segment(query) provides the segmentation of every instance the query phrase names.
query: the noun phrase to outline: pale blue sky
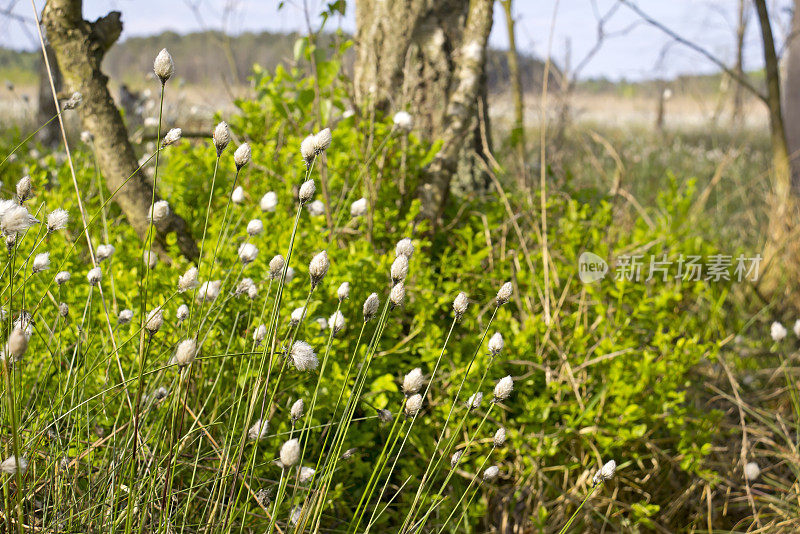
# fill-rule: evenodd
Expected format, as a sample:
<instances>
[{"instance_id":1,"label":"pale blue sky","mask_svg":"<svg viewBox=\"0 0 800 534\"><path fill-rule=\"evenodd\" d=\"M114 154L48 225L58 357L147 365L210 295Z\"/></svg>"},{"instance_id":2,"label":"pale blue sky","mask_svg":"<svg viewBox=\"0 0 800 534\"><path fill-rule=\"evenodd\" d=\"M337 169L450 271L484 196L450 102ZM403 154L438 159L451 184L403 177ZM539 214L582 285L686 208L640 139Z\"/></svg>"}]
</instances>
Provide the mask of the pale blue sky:
<instances>
[{"instance_id":1,"label":"pale blue sky","mask_svg":"<svg viewBox=\"0 0 800 534\"><path fill-rule=\"evenodd\" d=\"M223 29L234 32L267 30L286 31L304 28L303 0L287 0L282 10L278 9L279 0L84 0L84 16L90 20L113 9L122 11L125 28L123 36L144 35L170 30L182 33L208 28ZM582 71L582 77L604 76L614 79L638 79L687 73L710 72L716 70L712 64L694 52L678 45L670 46L661 64L658 59L670 39L653 27L644 23L636 24L638 17L626 6L619 6L607 24L607 32L611 34L627 29L626 33L605 39L603 46ZM567 48L571 49L572 66L576 66L596 42L596 20L594 4L602 15L614 4L616 0L514 0L519 48L541 56L546 56L552 27L552 55L559 64L563 64ZM635 0L640 8L681 35L705 47L727 62L732 61L737 0ZM0 46L30 49L35 29L30 23L31 9L29 0L0 0L0 13L10 7L11 13L30 19L27 24L0 15ZM751 13L746 49L746 68L758 68L762 62L757 21ZM791 0L771 0L770 5L779 42L788 31ZM504 19L498 4L491 41L494 46L504 47L507 43ZM349 0L349 11L346 17L329 22L330 26L352 31L354 2ZM305 0L311 13L317 13L326 0ZM191 5L197 6L202 22L195 15ZM556 4L555 26L551 25ZM36 0L39 7L44 0Z\"/></svg>"}]
</instances>

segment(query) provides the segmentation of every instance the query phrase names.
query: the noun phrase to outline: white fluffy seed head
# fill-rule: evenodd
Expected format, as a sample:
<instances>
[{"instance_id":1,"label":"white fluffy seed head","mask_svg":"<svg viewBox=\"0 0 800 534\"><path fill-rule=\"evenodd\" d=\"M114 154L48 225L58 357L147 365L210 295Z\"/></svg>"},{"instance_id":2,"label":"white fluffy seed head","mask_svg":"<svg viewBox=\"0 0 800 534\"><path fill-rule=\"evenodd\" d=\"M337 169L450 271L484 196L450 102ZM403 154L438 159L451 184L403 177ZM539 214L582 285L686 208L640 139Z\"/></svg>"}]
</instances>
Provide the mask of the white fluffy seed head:
<instances>
[{"instance_id":1,"label":"white fluffy seed head","mask_svg":"<svg viewBox=\"0 0 800 534\"><path fill-rule=\"evenodd\" d=\"M313 179L309 179L302 184L299 190L299 196L298 196L300 204L303 205L310 201L315 193L316 188L315 183Z\"/></svg>"},{"instance_id":2,"label":"white fluffy seed head","mask_svg":"<svg viewBox=\"0 0 800 534\"><path fill-rule=\"evenodd\" d=\"M350 213L351 217L355 218L364 216L367 212L368 205L366 199L362 197L351 204Z\"/></svg>"},{"instance_id":3,"label":"white fluffy seed head","mask_svg":"<svg viewBox=\"0 0 800 534\"><path fill-rule=\"evenodd\" d=\"M293 404L290 411L290 414L292 421L296 421L303 417L304 413L305 406L302 397L296 401Z\"/></svg>"},{"instance_id":4,"label":"white fluffy seed head","mask_svg":"<svg viewBox=\"0 0 800 534\"><path fill-rule=\"evenodd\" d=\"M162 146L168 146L172 145L176 143L181 139L182 133L182 128L171 128L164 137L162 142Z\"/></svg>"},{"instance_id":5,"label":"white fluffy seed head","mask_svg":"<svg viewBox=\"0 0 800 534\"><path fill-rule=\"evenodd\" d=\"M483 474L483 481L490 482L497 478L499 474L499 468L496 466L491 466L485 470Z\"/></svg>"},{"instance_id":6,"label":"white fluffy seed head","mask_svg":"<svg viewBox=\"0 0 800 534\"><path fill-rule=\"evenodd\" d=\"M221 289L221 280L214 280L216 281L204 282L197 291L196 298L199 302L212 302L219 296Z\"/></svg>"},{"instance_id":7,"label":"white fluffy seed head","mask_svg":"<svg viewBox=\"0 0 800 534\"><path fill-rule=\"evenodd\" d=\"M404 111L398 111L393 118L393 124L402 130L406 131L410 131L413 127L413 120L411 116L408 112Z\"/></svg>"},{"instance_id":8,"label":"white fluffy seed head","mask_svg":"<svg viewBox=\"0 0 800 534\"><path fill-rule=\"evenodd\" d=\"M328 325L331 329L333 331L333 335L335 335L344 328L345 324L345 320L344 316L341 311L337 311L332 314L328 321Z\"/></svg>"},{"instance_id":9,"label":"white fluffy seed head","mask_svg":"<svg viewBox=\"0 0 800 534\"><path fill-rule=\"evenodd\" d=\"M153 223L159 223L166 220L170 214L170 210L169 203L165 200L159 200L152 205L149 212L148 217Z\"/></svg>"},{"instance_id":10,"label":"white fluffy seed head","mask_svg":"<svg viewBox=\"0 0 800 534\"><path fill-rule=\"evenodd\" d=\"M322 251L313 257L309 265L309 272L312 288L316 286L325 276L329 268L330 264L326 251Z\"/></svg>"},{"instance_id":11,"label":"white fluffy seed head","mask_svg":"<svg viewBox=\"0 0 800 534\"><path fill-rule=\"evenodd\" d=\"M495 301L497 306L501 306L509 301L513 290L513 286L511 282L505 282L498 291Z\"/></svg>"},{"instance_id":12,"label":"white fluffy seed head","mask_svg":"<svg viewBox=\"0 0 800 534\"><path fill-rule=\"evenodd\" d=\"M466 293L460 292L455 298L453 302L453 309L458 320L462 318L467 309L469 301Z\"/></svg>"},{"instance_id":13,"label":"white fluffy seed head","mask_svg":"<svg viewBox=\"0 0 800 534\"><path fill-rule=\"evenodd\" d=\"M266 337L267 331L265 324L260 324L254 331L253 335L253 339L256 344L260 344Z\"/></svg>"},{"instance_id":14,"label":"white fluffy seed head","mask_svg":"<svg viewBox=\"0 0 800 534\"><path fill-rule=\"evenodd\" d=\"M189 307L185 304L181 304L178 308L176 312L176 316L179 322L181 322L187 319L189 315L190 311Z\"/></svg>"},{"instance_id":15,"label":"white fluffy seed head","mask_svg":"<svg viewBox=\"0 0 800 534\"><path fill-rule=\"evenodd\" d=\"M314 135L314 148L315 154L320 154L328 149L332 141L332 134L330 128L325 128Z\"/></svg>"},{"instance_id":16,"label":"white fluffy seed head","mask_svg":"<svg viewBox=\"0 0 800 534\"><path fill-rule=\"evenodd\" d=\"M267 436L269 426L267 421L260 419L249 428L248 433L248 439L255 441L259 441L265 439Z\"/></svg>"},{"instance_id":17,"label":"white fluffy seed head","mask_svg":"<svg viewBox=\"0 0 800 534\"><path fill-rule=\"evenodd\" d=\"M294 279L295 273L294 269L291 267L287 267L286 272L285 278L285 282L288 284L289 283Z\"/></svg>"},{"instance_id":18,"label":"white fluffy seed head","mask_svg":"<svg viewBox=\"0 0 800 534\"><path fill-rule=\"evenodd\" d=\"M793 331L796 337L800 338L800 319L797 319L795 323L793 329Z\"/></svg>"},{"instance_id":19,"label":"white fluffy seed head","mask_svg":"<svg viewBox=\"0 0 800 534\"><path fill-rule=\"evenodd\" d=\"M9 336L7 343L8 353L10 356L10 361L18 361L23 357L28 347L28 337L24 329L19 327L15 327Z\"/></svg>"},{"instance_id":20,"label":"white fluffy seed head","mask_svg":"<svg viewBox=\"0 0 800 534\"><path fill-rule=\"evenodd\" d=\"M234 153L234 161L238 170L248 164L251 158L251 149L249 143L243 143L238 147Z\"/></svg>"},{"instance_id":21,"label":"white fluffy seed head","mask_svg":"<svg viewBox=\"0 0 800 534\"><path fill-rule=\"evenodd\" d=\"M409 268L409 264L408 257L404 255L398 255L392 264L390 271L391 277L394 284L400 281L404 281L408 273Z\"/></svg>"},{"instance_id":22,"label":"white fluffy seed head","mask_svg":"<svg viewBox=\"0 0 800 534\"><path fill-rule=\"evenodd\" d=\"M376 293L373 293L368 296L363 305L363 312L364 320L368 321L374 317L377 313L380 303L380 301Z\"/></svg>"},{"instance_id":23,"label":"white fluffy seed head","mask_svg":"<svg viewBox=\"0 0 800 534\"><path fill-rule=\"evenodd\" d=\"M16 191L18 202L21 204L27 200L32 196L32 181L29 175L25 175L19 180L16 185Z\"/></svg>"},{"instance_id":24,"label":"white fluffy seed head","mask_svg":"<svg viewBox=\"0 0 800 534\"><path fill-rule=\"evenodd\" d=\"M271 279L276 279L280 277L284 267L285 263L284 259L281 255L277 255L272 258L269 264L269 275Z\"/></svg>"},{"instance_id":25,"label":"white fluffy seed head","mask_svg":"<svg viewBox=\"0 0 800 534\"><path fill-rule=\"evenodd\" d=\"M784 339L787 334L787 330L780 322L776 321L771 324L770 330L770 334L773 340L774 341L778 342Z\"/></svg>"},{"instance_id":26,"label":"white fluffy seed head","mask_svg":"<svg viewBox=\"0 0 800 534\"><path fill-rule=\"evenodd\" d=\"M178 345L173 359L175 364L182 368L192 364L196 356L196 339L187 339L180 342Z\"/></svg>"},{"instance_id":27,"label":"white fluffy seed head","mask_svg":"<svg viewBox=\"0 0 800 534\"><path fill-rule=\"evenodd\" d=\"M119 314L118 319L118 323L121 325L129 324L133 317L133 311L129 309L123 309Z\"/></svg>"},{"instance_id":28,"label":"white fluffy seed head","mask_svg":"<svg viewBox=\"0 0 800 534\"><path fill-rule=\"evenodd\" d=\"M337 296L340 302L348 298L349 296L350 286L349 282L344 282L337 288Z\"/></svg>"},{"instance_id":29,"label":"white fluffy seed head","mask_svg":"<svg viewBox=\"0 0 800 534\"><path fill-rule=\"evenodd\" d=\"M305 307L298 307L292 311L290 317L290 321L292 325L296 325L300 323L305 315L306 310Z\"/></svg>"},{"instance_id":30,"label":"white fluffy seed head","mask_svg":"<svg viewBox=\"0 0 800 534\"><path fill-rule=\"evenodd\" d=\"M247 226L247 232L251 237L255 236L259 234L263 231L264 225L263 227L263 222L259 219L252 219Z\"/></svg>"},{"instance_id":31,"label":"white fluffy seed head","mask_svg":"<svg viewBox=\"0 0 800 534\"><path fill-rule=\"evenodd\" d=\"M271 191L264 194L260 201L260 207L262 211L267 212L274 212L277 206L277 193Z\"/></svg>"},{"instance_id":32,"label":"white fluffy seed head","mask_svg":"<svg viewBox=\"0 0 800 534\"><path fill-rule=\"evenodd\" d=\"M238 284L234 294L237 296L245 294L249 296L255 287L254 281L250 278L243 278ZM257 295L257 288L256 293Z\"/></svg>"},{"instance_id":33,"label":"white fluffy seed head","mask_svg":"<svg viewBox=\"0 0 800 534\"><path fill-rule=\"evenodd\" d=\"M96 286L102 281L102 272L99 266L90 270L87 274L87 280L91 285Z\"/></svg>"},{"instance_id":34,"label":"white fluffy seed head","mask_svg":"<svg viewBox=\"0 0 800 534\"><path fill-rule=\"evenodd\" d=\"M494 391L494 398L495 402L504 400L508 398L513 390L513 380L510 375L500 379L496 384Z\"/></svg>"},{"instance_id":35,"label":"white fluffy seed head","mask_svg":"<svg viewBox=\"0 0 800 534\"><path fill-rule=\"evenodd\" d=\"M27 470L28 464L27 460L23 458L19 458L19 461L15 456L11 456L3 460L0 464L0 470L3 474L12 475L17 474L18 464L19 466L20 474L24 473Z\"/></svg>"},{"instance_id":36,"label":"white fluffy seed head","mask_svg":"<svg viewBox=\"0 0 800 534\"><path fill-rule=\"evenodd\" d=\"M93 141L94 137L92 133L88 131L85 130L81 132L80 137L81 141L86 144L90 144Z\"/></svg>"},{"instance_id":37,"label":"white fluffy seed head","mask_svg":"<svg viewBox=\"0 0 800 534\"><path fill-rule=\"evenodd\" d=\"M408 238L404 238L397 242L395 250L396 256L405 256L409 261L414 253L414 246L412 241Z\"/></svg>"},{"instance_id":38,"label":"white fluffy seed head","mask_svg":"<svg viewBox=\"0 0 800 534\"><path fill-rule=\"evenodd\" d=\"M198 269L195 267L190 267L183 275L179 276L178 283L178 291L181 293L194 289L198 286Z\"/></svg>"},{"instance_id":39,"label":"white fluffy seed head","mask_svg":"<svg viewBox=\"0 0 800 534\"><path fill-rule=\"evenodd\" d=\"M228 145L230 140L230 133L229 128L226 122L222 121L215 127L212 138L218 157L219 157Z\"/></svg>"},{"instance_id":40,"label":"white fluffy seed head","mask_svg":"<svg viewBox=\"0 0 800 534\"><path fill-rule=\"evenodd\" d=\"M158 262L158 256L154 251L150 250L145 250L143 253L143 261L146 266L151 270L155 268Z\"/></svg>"},{"instance_id":41,"label":"white fluffy seed head","mask_svg":"<svg viewBox=\"0 0 800 534\"><path fill-rule=\"evenodd\" d=\"M33 262L32 267L32 273L38 273L50 269L50 261L49 252L45 252L36 255Z\"/></svg>"},{"instance_id":42,"label":"white fluffy seed head","mask_svg":"<svg viewBox=\"0 0 800 534\"><path fill-rule=\"evenodd\" d=\"M501 427L496 431L493 439L493 443L495 447L500 447L504 445L506 441L506 437L507 437L505 428Z\"/></svg>"},{"instance_id":43,"label":"white fluffy seed head","mask_svg":"<svg viewBox=\"0 0 800 534\"><path fill-rule=\"evenodd\" d=\"M33 320L32 315L28 312L23 310L14 321L12 327L12 331L16 328L20 328L29 340L33 333ZM5 313L4 309L2 313Z\"/></svg>"},{"instance_id":44,"label":"white fluffy seed head","mask_svg":"<svg viewBox=\"0 0 800 534\"><path fill-rule=\"evenodd\" d=\"M325 204L320 200L314 200L308 204L308 211L311 216L322 216L325 212Z\"/></svg>"},{"instance_id":45,"label":"white fluffy seed head","mask_svg":"<svg viewBox=\"0 0 800 534\"><path fill-rule=\"evenodd\" d=\"M318 359L312 347L307 343L303 341L296 341L292 347L289 355L295 367L298 371L310 371L316 369L318 365Z\"/></svg>"},{"instance_id":46,"label":"white fluffy seed head","mask_svg":"<svg viewBox=\"0 0 800 534\"><path fill-rule=\"evenodd\" d=\"M479 392L476 392L468 398L466 403L469 410L473 410L479 408L480 405L483 399L483 393Z\"/></svg>"},{"instance_id":47,"label":"white fluffy seed head","mask_svg":"<svg viewBox=\"0 0 800 534\"><path fill-rule=\"evenodd\" d=\"M600 483L611 479L615 476L616 468L616 463L614 460L610 460L610 461L604 464L595 474L593 478L593 484L596 485Z\"/></svg>"},{"instance_id":48,"label":"white fluffy seed head","mask_svg":"<svg viewBox=\"0 0 800 534\"><path fill-rule=\"evenodd\" d=\"M501 334L497 331L490 339L488 343L488 348L491 354L495 356L501 352L504 347L504 341Z\"/></svg>"},{"instance_id":49,"label":"white fluffy seed head","mask_svg":"<svg viewBox=\"0 0 800 534\"><path fill-rule=\"evenodd\" d=\"M174 62L172 57L165 47L159 52L154 61L154 71L156 75L160 80L162 84L166 83L174 73Z\"/></svg>"},{"instance_id":50,"label":"white fluffy seed head","mask_svg":"<svg viewBox=\"0 0 800 534\"><path fill-rule=\"evenodd\" d=\"M62 318L66 318L68 316L69 312L69 307L67 303L62 302L60 303L59 304L59 314Z\"/></svg>"},{"instance_id":51,"label":"white fluffy seed head","mask_svg":"<svg viewBox=\"0 0 800 534\"><path fill-rule=\"evenodd\" d=\"M759 466L756 462L751 461L744 466L744 476L747 481L754 482L760 476L761 470Z\"/></svg>"},{"instance_id":52,"label":"white fluffy seed head","mask_svg":"<svg viewBox=\"0 0 800 534\"><path fill-rule=\"evenodd\" d=\"M402 387L403 392L406 396L410 396L418 392L424 384L424 377L421 368L414 368L405 375Z\"/></svg>"},{"instance_id":53,"label":"white fluffy seed head","mask_svg":"<svg viewBox=\"0 0 800 534\"><path fill-rule=\"evenodd\" d=\"M304 466L300 469L298 477L301 483L308 482L313 477L315 473L315 469L308 467Z\"/></svg>"},{"instance_id":54,"label":"white fluffy seed head","mask_svg":"<svg viewBox=\"0 0 800 534\"><path fill-rule=\"evenodd\" d=\"M71 274L67 271L61 271L55 275L55 282L60 286L62 285L71 279Z\"/></svg>"},{"instance_id":55,"label":"white fluffy seed head","mask_svg":"<svg viewBox=\"0 0 800 534\"><path fill-rule=\"evenodd\" d=\"M47 222L47 226L48 232L53 232L65 228L67 224L69 219L69 215L67 211L63 209L59 208L53 211L48 215Z\"/></svg>"},{"instance_id":56,"label":"white fluffy seed head","mask_svg":"<svg viewBox=\"0 0 800 534\"><path fill-rule=\"evenodd\" d=\"M423 400L421 394L415 394L407 399L405 407L405 415L408 417L412 417L416 415L420 410L422 406Z\"/></svg>"},{"instance_id":57,"label":"white fluffy seed head","mask_svg":"<svg viewBox=\"0 0 800 534\"><path fill-rule=\"evenodd\" d=\"M156 333L160 329L163 324L163 311L161 307L157 307L148 314L145 324L145 328L151 335Z\"/></svg>"},{"instance_id":58,"label":"white fluffy seed head","mask_svg":"<svg viewBox=\"0 0 800 534\"><path fill-rule=\"evenodd\" d=\"M0 227L6 236L15 236L28 230L33 225L39 223L38 219L32 216L24 206L16 205L12 205L5 209L0 220Z\"/></svg>"},{"instance_id":59,"label":"white fluffy seed head","mask_svg":"<svg viewBox=\"0 0 800 534\"><path fill-rule=\"evenodd\" d=\"M247 265L255 260L258 254L258 248L251 243L244 243L239 247L238 252L239 258L243 265Z\"/></svg>"},{"instance_id":60,"label":"white fluffy seed head","mask_svg":"<svg viewBox=\"0 0 800 534\"><path fill-rule=\"evenodd\" d=\"M393 309L400 306L404 303L406 293L404 284L401 280L394 285L390 291L389 299Z\"/></svg>"},{"instance_id":61,"label":"white fluffy seed head","mask_svg":"<svg viewBox=\"0 0 800 534\"><path fill-rule=\"evenodd\" d=\"M237 186L233 191L231 195L231 201L235 204L241 204L244 202L245 198L244 190L242 186Z\"/></svg>"},{"instance_id":62,"label":"white fluffy seed head","mask_svg":"<svg viewBox=\"0 0 800 534\"><path fill-rule=\"evenodd\" d=\"M469 306L469 299L466 294L463 291L457 295L455 299L453 299L453 311L456 312L456 317L461 318L467 310L467 306Z\"/></svg>"},{"instance_id":63,"label":"white fluffy seed head","mask_svg":"<svg viewBox=\"0 0 800 534\"><path fill-rule=\"evenodd\" d=\"M377 412L378 417L381 422L387 423L392 421L394 417L393 416L392 412L386 409L378 409Z\"/></svg>"},{"instance_id":64,"label":"white fluffy seed head","mask_svg":"<svg viewBox=\"0 0 800 534\"><path fill-rule=\"evenodd\" d=\"M290 513L289 521L292 526L295 526L299 523L303 516L303 506L299 505L295 505L292 509Z\"/></svg>"},{"instance_id":65,"label":"white fluffy seed head","mask_svg":"<svg viewBox=\"0 0 800 534\"><path fill-rule=\"evenodd\" d=\"M110 244L100 244L96 249L95 255L98 262L102 262L112 257L116 250L114 246Z\"/></svg>"},{"instance_id":66,"label":"white fluffy seed head","mask_svg":"<svg viewBox=\"0 0 800 534\"><path fill-rule=\"evenodd\" d=\"M315 154L315 136L312 134L303 139L300 148L301 154L306 165L310 165L314 158Z\"/></svg>"},{"instance_id":67,"label":"white fluffy seed head","mask_svg":"<svg viewBox=\"0 0 800 534\"><path fill-rule=\"evenodd\" d=\"M294 466L299 461L300 453L300 447L298 439L294 438L285 442L282 446L280 452L280 456L281 464L286 468Z\"/></svg>"},{"instance_id":68,"label":"white fluffy seed head","mask_svg":"<svg viewBox=\"0 0 800 534\"><path fill-rule=\"evenodd\" d=\"M451 456L451 460L450 462L451 468L455 468L458 465L463 454L463 450L458 450Z\"/></svg>"}]
</instances>

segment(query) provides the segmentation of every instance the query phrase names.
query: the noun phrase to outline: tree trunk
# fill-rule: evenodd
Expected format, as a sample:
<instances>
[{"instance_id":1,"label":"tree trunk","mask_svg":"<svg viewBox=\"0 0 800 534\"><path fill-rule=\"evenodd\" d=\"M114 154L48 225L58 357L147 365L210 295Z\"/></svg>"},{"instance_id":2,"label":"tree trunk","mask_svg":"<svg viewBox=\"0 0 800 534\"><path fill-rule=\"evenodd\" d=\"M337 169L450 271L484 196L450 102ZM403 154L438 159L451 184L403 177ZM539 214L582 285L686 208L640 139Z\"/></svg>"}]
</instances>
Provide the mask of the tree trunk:
<instances>
[{"instance_id":1,"label":"tree trunk","mask_svg":"<svg viewBox=\"0 0 800 534\"><path fill-rule=\"evenodd\" d=\"M784 82L783 91L786 133L789 154L791 158L793 183L800 183L800 0L795 0L790 36L787 43L786 56L786 76Z\"/></svg>"},{"instance_id":2,"label":"tree trunk","mask_svg":"<svg viewBox=\"0 0 800 534\"><path fill-rule=\"evenodd\" d=\"M82 0L48 0L42 14L42 21L47 33L47 37L55 52L67 91L80 91L83 97L79 110L83 128L93 134L99 168L110 190L114 191L133 176L116 194L115 200L140 238L145 240L149 224L147 216L152 199L152 186L137 169L139 165L120 114L113 101L107 87L108 78L101 72L101 64L104 54L118 38L122 30L119 12L112 12L92 23L82 19ZM199 252L184 220L173 213L167 220L158 225L156 243L162 254L166 247L166 234L175 231L180 250L188 259L197 259Z\"/></svg>"},{"instance_id":3,"label":"tree trunk","mask_svg":"<svg viewBox=\"0 0 800 534\"><path fill-rule=\"evenodd\" d=\"M37 139L44 145L53 147L61 142L61 134L58 120L50 120L55 116L57 111L53 97L46 62L42 59L39 69L39 81L37 115L37 124L44 124L50 121L49 124L41 129L37 135ZM62 85L62 78L56 57L52 47L47 43L45 47L52 73L53 83L57 93L61 91Z\"/></svg>"},{"instance_id":4,"label":"tree trunk","mask_svg":"<svg viewBox=\"0 0 800 534\"><path fill-rule=\"evenodd\" d=\"M746 33L747 23L747 0L739 0L737 29L736 38L736 60L734 70L740 77L744 77L744 67L743 63L744 51L744 38ZM743 117L742 109L744 88L738 83L734 83L734 93L732 107L731 121L735 127L740 125Z\"/></svg>"},{"instance_id":5,"label":"tree trunk","mask_svg":"<svg viewBox=\"0 0 800 534\"><path fill-rule=\"evenodd\" d=\"M356 44L355 84L357 100L369 110L383 112L408 106L413 110L415 128L424 139L442 141L441 149L425 172L425 180L418 192L422 200L423 215L435 221L442 214L454 175L461 186L472 187L482 183L483 172L476 163L475 154L481 157L484 145L480 130L479 101L485 102L485 49L492 22L493 0L357 0L356 5Z\"/></svg>"},{"instance_id":6,"label":"tree trunk","mask_svg":"<svg viewBox=\"0 0 800 534\"><path fill-rule=\"evenodd\" d=\"M767 92L766 101L769 113L770 137L772 152L773 192L769 200L770 212L767 240L764 253L764 272L758 287L762 294L770 298L787 298L795 309L800 309L800 295L797 290L797 284L800 280L800 266L797 261L800 256L800 248L797 237L797 224L800 219L798 200L800 193L800 180L792 176L786 132L784 128L781 94L780 72L767 8L765 0L754 0L761 30L764 53Z\"/></svg>"},{"instance_id":7,"label":"tree trunk","mask_svg":"<svg viewBox=\"0 0 800 534\"><path fill-rule=\"evenodd\" d=\"M507 53L512 96L514 103L514 121L511 136L511 145L515 148L521 169L524 165L525 153L524 110L524 98L521 80L515 34L515 22L513 18L512 0L501 0L501 4L504 9L509 45L509 49Z\"/></svg>"}]
</instances>

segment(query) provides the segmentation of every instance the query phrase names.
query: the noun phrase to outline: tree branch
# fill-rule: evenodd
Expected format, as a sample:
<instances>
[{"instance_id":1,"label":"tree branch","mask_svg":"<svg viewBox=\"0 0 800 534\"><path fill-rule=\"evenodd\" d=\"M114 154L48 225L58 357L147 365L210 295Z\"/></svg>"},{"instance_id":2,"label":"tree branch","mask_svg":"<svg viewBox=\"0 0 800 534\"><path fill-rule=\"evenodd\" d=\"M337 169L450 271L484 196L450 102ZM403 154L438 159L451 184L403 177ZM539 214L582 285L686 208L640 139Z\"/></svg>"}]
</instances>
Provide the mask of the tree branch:
<instances>
[{"instance_id":1,"label":"tree branch","mask_svg":"<svg viewBox=\"0 0 800 534\"><path fill-rule=\"evenodd\" d=\"M119 190L114 199L141 240L148 234L149 224L147 216L153 196L152 186L138 170L139 165L124 124L107 87L108 78L102 72L101 65L104 54L120 35L122 28L119 12L112 12L92 23L82 20L82 0L48 0L42 14L42 21L64 77L65 87L82 92L83 101L79 109L83 127L94 135L99 168L111 190ZM167 221L157 227L155 246L166 260L166 233L176 232L178 247L188 259L196 259L200 253L185 221L173 212Z\"/></svg>"},{"instance_id":2,"label":"tree branch","mask_svg":"<svg viewBox=\"0 0 800 534\"><path fill-rule=\"evenodd\" d=\"M677 42L695 51L703 56L740 84L767 105L767 96L760 92L745 76L741 75L728 67L719 59L704 48L684 38L662 24L648 15L637 6L629 0L619 0L620 2L633 11L646 22L660 30L669 36Z\"/></svg>"}]
</instances>

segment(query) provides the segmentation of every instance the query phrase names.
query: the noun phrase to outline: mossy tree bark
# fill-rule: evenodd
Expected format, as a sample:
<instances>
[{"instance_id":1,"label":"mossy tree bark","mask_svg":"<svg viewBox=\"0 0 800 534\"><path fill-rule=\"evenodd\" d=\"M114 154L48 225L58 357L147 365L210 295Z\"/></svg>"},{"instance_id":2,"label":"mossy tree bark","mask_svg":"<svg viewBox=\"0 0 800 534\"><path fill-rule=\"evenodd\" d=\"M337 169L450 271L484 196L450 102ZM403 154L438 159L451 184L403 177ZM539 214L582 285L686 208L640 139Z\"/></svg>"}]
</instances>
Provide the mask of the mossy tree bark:
<instances>
[{"instance_id":1,"label":"mossy tree bark","mask_svg":"<svg viewBox=\"0 0 800 534\"><path fill-rule=\"evenodd\" d=\"M79 112L84 129L93 133L99 168L111 191L121 188L114 198L140 239L145 239L148 231L148 215L153 193L152 186L141 172L136 172L139 166L121 116L113 101L107 86L108 79L101 70L102 57L118 38L122 30L120 12L112 12L92 23L82 19L82 0L48 0L43 10L42 21L50 44L55 52L66 90L82 92L83 100ZM175 231L179 248L188 259L197 259L199 252L185 221L175 213L158 225L154 245L162 254L166 248L166 235Z\"/></svg>"},{"instance_id":2,"label":"mossy tree bark","mask_svg":"<svg viewBox=\"0 0 800 534\"><path fill-rule=\"evenodd\" d=\"M424 139L442 141L441 149L425 172L425 180L418 191L422 201L423 215L435 221L442 215L454 176L458 175L458 182L467 188L484 183L483 173L474 157L483 157L488 140L481 129L487 119L485 68L486 44L492 24L493 0L356 0L356 49L355 84L357 100L368 110L388 112L408 107L414 116L415 128Z\"/></svg>"},{"instance_id":3,"label":"mossy tree bark","mask_svg":"<svg viewBox=\"0 0 800 534\"><path fill-rule=\"evenodd\" d=\"M769 299L782 298L793 308L800 309L800 293L797 288L800 278L800 243L798 239L798 224L800 220L800 175L793 174L781 100L781 81L778 61L767 6L765 0L754 0L761 31L763 44L767 93L764 100L768 108L772 154L773 188L769 202L770 212L767 238L764 251L764 272L759 284L759 291ZM792 87L788 92L793 93L800 89Z\"/></svg>"}]
</instances>

